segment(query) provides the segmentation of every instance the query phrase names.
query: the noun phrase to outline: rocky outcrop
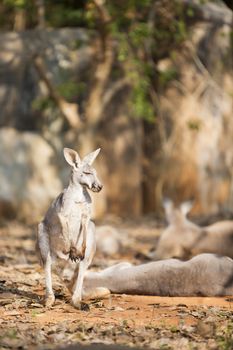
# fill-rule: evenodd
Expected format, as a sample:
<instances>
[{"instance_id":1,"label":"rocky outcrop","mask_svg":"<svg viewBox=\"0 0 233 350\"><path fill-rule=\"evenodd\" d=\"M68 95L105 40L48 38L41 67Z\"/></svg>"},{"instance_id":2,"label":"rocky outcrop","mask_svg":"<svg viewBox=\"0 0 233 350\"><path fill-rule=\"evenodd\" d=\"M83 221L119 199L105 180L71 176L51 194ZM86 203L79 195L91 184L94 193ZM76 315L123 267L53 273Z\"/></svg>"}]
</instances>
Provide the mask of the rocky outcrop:
<instances>
[{"instance_id":1,"label":"rocky outcrop","mask_svg":"<svg viewBox=\"0 0 233 350\"><path fill-rule=\"evenodd\" d=\"M19 129L36 130L40 121L40 114L35 108L35 101L42 96L46 96L46 88L43 84L38 82L38 74L33 63L33 57L38 54L42 55L46 59L46 64L55 84L62 82L59 78L61 71L67 73L71 69L83 70L90 61L91 57L88 45L79 50L79 55L77 55L76 45L81 45L88 42L89 35L88 31L80 29L65 28L60 30L46 29L48 30L33 30L22 32L15 32L1 33L0 48L0 75L1 79L0 92L0 127L5 126L15 127Z\"/></svg>"},{"instance_id":2,"label":"rocky outcrop","mask_svg":"<svg viewBox=\"0 0 233 350\"><path fill-rule=\"evenodd\" d=\"M50 145L40 136L36 134L28 132L18 132L11 128L2 128L0 131L0 196L0 217L16 218L24 221L28 223L35 223L45 212L49 204L59 192L61 189L61 184L54 163L54 152Z\"/></svg>"}]
</instances>

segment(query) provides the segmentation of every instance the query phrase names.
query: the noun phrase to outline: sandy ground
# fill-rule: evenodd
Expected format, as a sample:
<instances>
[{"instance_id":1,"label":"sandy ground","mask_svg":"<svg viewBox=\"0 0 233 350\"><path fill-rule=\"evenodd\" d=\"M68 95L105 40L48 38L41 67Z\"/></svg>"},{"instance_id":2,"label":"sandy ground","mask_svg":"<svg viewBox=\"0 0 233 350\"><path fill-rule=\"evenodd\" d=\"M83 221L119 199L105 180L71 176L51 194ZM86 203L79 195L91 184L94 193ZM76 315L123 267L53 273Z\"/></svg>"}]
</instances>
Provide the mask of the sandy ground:
<instances>
[{"instance_id":1,"label":"sandy ground","mask_svg":"<svg viewBox=\"0 0 233 350\"><path fill-rule=\"evenodd\" d=\"M202 297L182 298L118 295L112 295L104 300L96 300L84 305L84 310L80 311L73 308L70 304L70 296L59 280L55 278L56 303L51 309L47 309L43 306L44 280L43 272L37 262L34 250L34 243L35 229L13 223L0 228L0 349L36 349L55 348L69 344L82 343L87 344L91 343L120 344L145 347L156 349L233 349L233 297L223 298L206 298ZM129 247L124 249L122 254L116 257L107 258L97 254L94 263L95 267L103 267L124 260L136 262L146 257L160 231L154 223L147 223L120 225L127 236L126 240Z\"/></svg>"}]
</instances>

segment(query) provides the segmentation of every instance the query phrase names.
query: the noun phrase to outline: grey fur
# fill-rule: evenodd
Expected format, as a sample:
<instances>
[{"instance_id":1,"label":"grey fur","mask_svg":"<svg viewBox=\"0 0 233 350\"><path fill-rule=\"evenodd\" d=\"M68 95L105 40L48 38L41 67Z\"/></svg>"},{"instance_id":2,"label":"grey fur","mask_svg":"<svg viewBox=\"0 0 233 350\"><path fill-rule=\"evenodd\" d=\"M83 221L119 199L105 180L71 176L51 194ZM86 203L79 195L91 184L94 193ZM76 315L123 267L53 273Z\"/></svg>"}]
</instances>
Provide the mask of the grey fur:
<instances>
[{"instance_id":1,"label":"grey fur","mask_svg":"<svg viewBox=\"0 0 233 350\"><path fill-rule=\"evenodd\" d=\"M85 297L96 297L110 293L117 293L149 295L166 296L220 296L233 295L233 260L228 257L222 257L212 254L201 254L188 261L182 261L175 259L171 259L153 262L136 266L134 266L129 263L122 263L118 264L99 272L94 272L88 271L84 280L84 293Z\"/></svg>"},{"instance_id":2,"label":"grey fur","mask_svg":"<svg viewBox=\"0 0 233 350\"><path fill-rule=\"evenodd\" d=\"M164 203L166 217L169 224L167 228L162 233L159 239L155 252L151 254L152 258L157 260L175 257L182 259L187 259L198 254L205 253L213 253L221 255L225 255L233 258L233 221L230 220L220 221L208 226L201 227L191 222L186 216L191 208L191 202L183 202L179 208L175 208L173 202L167 199Z\"/></svg>"},{"instance_id":3,"label":"grey fur","mask_svg":"<svg viewBox=\"0 0 233 350\"><path fill-rule=\"evenodd\" d=\"M102 189L102 185L98 179L95 169L90 166L100 151L100 148L89 154L81 161L78 153L65 147L64 154L66 160L72 168L72 173L68 187L54 200L47 212L43 220L38 226L38 230L36 248L40 261L45 270L46 290L46 305L51 306L55 300L52 283L51 269L53 265L61 276L68 265L72 265L73 270L75 270L78 262L79 265L77 277L73 289L72 303L75 307L80 308L83 280L85 272L91 263L96 249L95 236L95 224L90 220L91 214L91 198L86 188L98 193Z\"/></svg>"}]
</instances>

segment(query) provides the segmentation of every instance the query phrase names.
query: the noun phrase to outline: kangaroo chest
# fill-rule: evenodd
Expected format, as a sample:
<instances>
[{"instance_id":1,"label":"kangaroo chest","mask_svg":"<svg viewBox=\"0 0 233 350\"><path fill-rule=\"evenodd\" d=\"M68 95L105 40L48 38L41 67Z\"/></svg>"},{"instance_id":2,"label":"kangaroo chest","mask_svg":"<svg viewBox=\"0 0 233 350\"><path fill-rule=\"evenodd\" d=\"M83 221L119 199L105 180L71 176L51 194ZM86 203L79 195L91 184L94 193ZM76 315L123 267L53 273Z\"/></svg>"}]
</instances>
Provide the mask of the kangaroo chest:
<instances>
[{"instance_id":1,"label":"kangaroo chest","mask_svg":"<svg viewBox=\"0 0 233 350\"><path fill-rule=\"evenodd\" d=\"M80 225L84 224L87 219L90 218L91 212L91 198L86 190L81 191L70 191L68 188L63 197L62 201L62 205L60 209L60 216L63 216L67 226L71 231L79 229Z\"/></svg>"},{"instance_id":2,"label":"kangaroo chest","mask_svg":"<svg viewBox=\"0 0 233 350\"><path fill-rule=\"evenodd\" d=\"M54 249L57 253L56 254L61 258L68 258L68 255L65 257L63 252L68 252L71 246L78 247L82 242L82 236L81 232L83 229L87 229L90 220L91 208L91 202L85 197L78 197L74 194L70 194L66 192L59 196L56 203L56 213L59 223L56 229L53 230L54 234L52 238L52 244Z\"/></svg>"},{"instance_id":3,"label":"kangaroo chest","mask_svg":"<svg viewBox=\"0 0 233 350\"><path fill-rule=\"evenodd\" d=\"M89 219L90 219L90 215L91 209L89 204L85 203L80 203L76 202L71 206L70 210L63 213L66 224L70 232L75 232L79 231L80 227L86 224Z\"/></svg>"}]
</instances>

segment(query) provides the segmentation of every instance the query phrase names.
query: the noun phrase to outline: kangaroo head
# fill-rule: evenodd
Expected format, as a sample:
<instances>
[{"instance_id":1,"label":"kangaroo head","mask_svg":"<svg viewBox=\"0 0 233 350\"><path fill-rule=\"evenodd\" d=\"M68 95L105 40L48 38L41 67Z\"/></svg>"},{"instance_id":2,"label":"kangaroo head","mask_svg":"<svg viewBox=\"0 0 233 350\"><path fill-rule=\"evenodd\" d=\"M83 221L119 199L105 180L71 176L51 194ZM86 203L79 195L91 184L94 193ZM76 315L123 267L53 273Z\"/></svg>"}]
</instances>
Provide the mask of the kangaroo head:
<instances>
[{"instance_id":1,"label":"kangaroo head","mask_svg":"<svg viewBox=\"0 0 233 350\"><path fill-rule=\"evenodd\" d=\"M187 214L189 213L193 206L193 201L188 201L184 202L177 208L175 207L173 202L169 199L164 199L163 202L163 204L165 211L166 218L169 224L172 225L176 225L184 223L186 224L187 218Z\"/></svg>"},{"instance_id":2,"label":"kangaroo head","mask_svg":"<svg viewBox=\"0 0 233 350\"><path fill-rule=\"evenodd\" d=\"M155 259L175 258L179 258L184 259L190 255L190 252L193 245L200 232L200 228L187 219L187 215L193 205L191 201L183 202L177 209L171 200L167 199L163 201L163 205L165 210L166 218L169 224L167 228L163 231L158 241L155 253L154 255Z\"/></svg>"},{"instance_id":3,"label":"kangaroo head","mask_svg":"<svg viewBox=\"0 0 233 350\"><path fill-rule=\"evenodd\" d=\"M185 259L189 257L191 248L192 247L192 243L196 236L196 232L190 228L186 229L187 228L176 228L170 226L164 230L161 235L158 241L156 249L153 255L154 260L158 260L172 258Z\"/></svg>"},{"instance_id":4,"label":"kangaroo head","mask_svg":"<svg viewBox=\"0 0 233 350\"><path fill-rule=\"evenodd\" d=\"M67 162L72 168L72 172L71 179L74 184L79 184L86 187L94 192L99 192L103 187L97 176L96 170L91 166L100 151L100 148L90 153L81 160L77 152L73 150L68 148L64 148L63 153L64 151L64 156Z\"/></svg>"}]
</instances>

